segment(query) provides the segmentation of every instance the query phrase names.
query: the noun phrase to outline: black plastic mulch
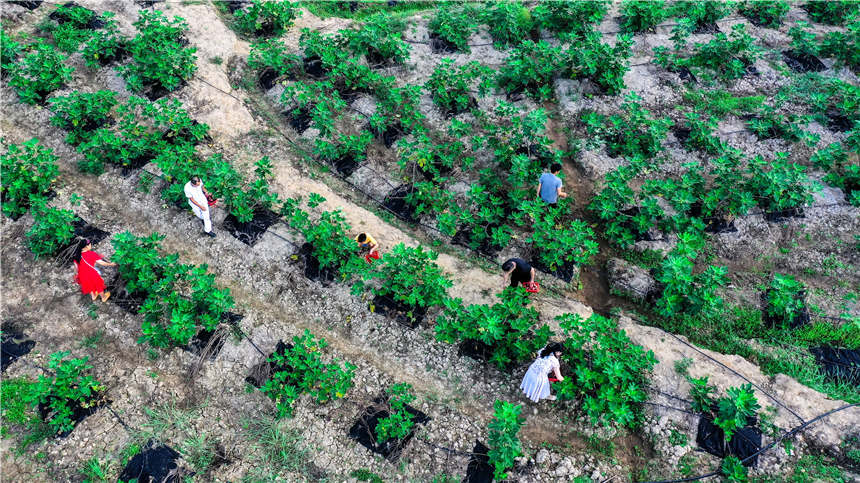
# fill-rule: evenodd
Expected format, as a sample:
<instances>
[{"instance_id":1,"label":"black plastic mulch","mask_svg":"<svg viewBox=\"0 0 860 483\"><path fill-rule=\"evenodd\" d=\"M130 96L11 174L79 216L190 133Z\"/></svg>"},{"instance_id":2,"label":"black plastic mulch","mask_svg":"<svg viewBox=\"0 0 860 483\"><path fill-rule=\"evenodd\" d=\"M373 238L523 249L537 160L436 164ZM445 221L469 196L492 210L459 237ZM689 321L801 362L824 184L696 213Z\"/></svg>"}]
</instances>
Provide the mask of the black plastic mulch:
<instances>
[{"instance_id":1,"label":"black plastic mulch","mask_svg":"<svg viewBox=\"0 0 860 483\"><path fill-rule=\"evenodd\" d=\"M803 306L800 312L794 315L787 321L781 318L768 314L769 305L768 298L773 289L769 289L760 294L761 305L762 309L762 319L767 326L771 328L776 327L780 327L786 324L793 330L809 323L810 319L809 311L805 301L806 295L806 290L801 290L795 295L795 299L801 301Z\"/></svg>"},{"instance_id":2,"label":"black plastic mulch","mask_svg":"<svg viewBox=\"0 0 860 483\"><path fill-rule=\"evenodd\" d=\"M323 78L328 74L329 70L323 66L320 56L311 56L303 59L303 68L306 74L317 79Z\"/></svg>"},{"instance_id":3,"label":"black plastic mulch","mask_svg":"<svg viewBox=\"0 0 860 483\"><path fill-rule=\"evenodd\" d=\"M104 22L94 11L81 6L74 2L68 2L63 5L63 7L68 8L76 7L80 9L85 10L93 14L93 15L89 22L85 27L89 29L99 29L105 26ZM55 21L59 24L64 24L73 20L59 10L56 10L49 15L49 18Z\"/></svg>"},{"instance_id":4,"label":"black plastic mulch","mask_svg":"<svg viewBox=\"0 0 860 483\"><path fill-rule=\"evenodd\" d=\"M151 153L146 153L136 158L131 160L121 166L121 176L127 177L143 167L154 159L154 155Z\"/></svg>"},{"instance_id":5,"label":"black plastic mulch","mask_svg":"<svg viewBox=\"0 0 860 483\"><path fill-rule=\"evenodd\" d=\"M88 223L84 220L78 217L73 224L75 238L83 238L89 240L94 246L110 236L109 232L102 230ZM65 250L73 245L75 241L73 241L61 248L59 251Z\"/></svg>"},{"instance_id":6,"label":"black plastic mulch","mask_svg":"<svg viewBox=\"0 0 860 483\"><path fill-rule=\"evenodd\" d=\"M457 48L456 45L443 38L437 33L432 32L429 35L430 41L430 45L431 49L434 54L453 53L457 52Z\"/></svg>"},{"instance_id":7,"label":"black plastic mulch","mask_svg":"<svg viewBox=\"0 0 860 483\"><path fill-rule=\"evenodd\" d=\"M792 50L782 51L782 56L785 63L793 70L800 73L811 72L820 72L826 69L826 67L816 56Z\"/></svg>"},{"instance_id":8,"label":"black plastic mulch","mask_svg":"<svg viewBox=\"0 0 860 483\"><path fill-rule=\"evenodd\" d=\"M219 332L217 330L204 330L199 331L190 341L184 349L199 356L206 354L209 361L214 361L225 343L226 336L226 332ZM231 312L225 312L222 317L222 321L235 327L240 320L245 316ZM209 348L210 343L213 345Z\"/></svg>"},{"instance_id":9,"label":"black plastic mulch","mask_svg":"<svg viewBox=\"0 0 860 483\"><path fill-rule=\"evenodd\" d=\"M74 426L76 426L87 417L97 412L102 407L111 403L111 401L103 397L103 393L92 394L86 401L76 402L71 408L71 412L70 418L73 422ZM50 405L51 397L47 404L39 402L37 409L43 421L50 417ZM73 429L57 434L57 437L62 438L68 436L74 430ZM90 407L82 407L85 402Z\"/></svg>"},{"instance_id":10,"label":"black plastic mulch","mask_svg":"<svg viewBox=\"0 0 860 483\"><path fill-rule=\"evenodd\" d=\"M29 353L37 343L25 336L22 331L8 324L4 324L0 331L3 335L0 338L0 372L4 372L12 363Z\"/></svg>"},{"instance_id":11,"label":"black plastic mulch","mask_svg":"<svg viewBox=\"0 0 860 483\"><path fill-rule=\"evenodd\" d=\"M390 416L389 412L383 408L387 407L387 400L383 398L376 398L373 405L366 408L359 418L349 430L349 437L355 440L370 450L381 455L388 460L392 462L398 458L409 441L413 438L417 425L429 423L430 419L427 415L410 406L406 405L405 410L412 415L415 425L410 433L401 440L394 440L390 439L383 442L376 441L375 429L379 420Z\"/></svg>"},{"instance_id":12,"label":"black plastic mulch","mask_svg":"<svg viewBox=\"0 0 860 483\"><path fill-rule=\"evenodd\" d=\"M691 129L684 127L678 126L672 128L673 134L680 143L685 144L689 138L691 134Z\"/></svg>"},{"instance_id":13,"label":"black plastic mulch","mask_svg":"<svg viewBox=\"0 0 860 483\"><path fill-rule=\"evenodd\" d=\"M378 295L371 301L374 308L374 312L385 316L411 329L417 328L423 320L427 311L427 307L412 307L407 305L402 302L396 301L387 296Z\"/></svg>"},{"instance_id":14,"label":"black plastic mulch","mask_svg":"<svg viewBox=\"0 0 860 483\"><path fill-rule=\"evenodd\" d=\"M814 355L822 373L827 379L839 383L846 383L856 385L860 385L860 350L851 350L847 349L822 346L823 347L810 348L810 352Z\"/></svg>"},{"instance_id":15,"label":"black plastic mulch","mask_svg":"<svg viewBox=\"0 0 860 483\"><path fill-rule=\"evenodd\" d=\"M187 82L183 80L178 86L171 91L165 88L160 82L147 85L144 86L143 94L151 101L155 101L167 95L171 92L178 90L186 86Z\"/></svg>"},{"instance_id":16,"label":"black plastic mulch","mask_svg":"<svg viewBox=\"0 0 860 483\"><path fill-rule=\"evenodd\" d=\"M244 379L247 383L259 388L268 382L274 372L290 369L287 367L276 365L267 360L274 354L278 354L282 355L292 348L292 344L279 341L276 346L275 351L267 356L266 359L252 367L248 376Z\"/></svg>"},{"instance_id":17,"label":"black plastic mulch","mask_svg":"<svg viewBox=\"0 0 860 483\"><path fill-rule=\"evenodd\" d=\"M299 253L305 263L304 274L307 278L318 282L325 286L327 286L338 278L338 270L330 267L321 267L319 260L313 254L313 244L305 242L301 247Z\"/></svg>"},{"instance_id":18,"label":"black plastic mulch","mask_svg":"<svg viewBox=\"0 0 860 483\"><path fill-rule=\"evenodd\" d=\"M412 184L405 184L399 186L388 193L382 203L385 208L393 212L400 218L408 222L414 223L419 219L415 216L413 208L406 202L406 197L414 191Z\"/></svg>"},{"instance_id":19,"label":"black plastic mulch","mask_svg":"<svg viewBox=\"0 0 860 483\"><path fill-rule=\"evenodd\" d=\"M729 455L733 455L743 460L757 452L761 449L762 433L757 427L757 418L753 416L747 419L747 425L733 434L730 442L726 445L724 432L720 427L715 425L710 415L701 414L699 422L696 439L697 444L708 453L718 457L723 458ZM750 468L758 463L758 455L743 463Z\"/></svg>"},{"instance_id":20,"label":"black plastic mulch","mask_svg":"<svg viewBox=\"0 0 860 483\"><path fill-rule=\"evenodd\" d=\"M392 126L388 126L384 132L380 133L374 130L375 135L381 139L382 139L384 145L389 149L401 136L402 138L403 132L397 127L393 125Z\"/></svg>"},{"instance_id":21,"label":"black plastic mulch","mask_svg":"<svg viewBox=\"0 0 860 483\"><path fill-rule=\"evenodd\" d=\"M828 118L827 125L830 129L839 132L846 132L852 129L854 125L854 121L837 108L830 107L826 110L825 114Z\"/></svg>"},{"instance_id":22,"label":"black plastic mulch","mask_svg":"<svg viewBox=\"0 0 860 483\"><path fill-rule=\"evenodd\" d=\"M571 261L566 262L553 270L548 266L542 262L540 256L534 255L530 263L533 267L541 271L551 275L564 281L570 283L576 272L576 263Z\"/></svg>"},{"instance_id":23,"label":"black plastic mulch","mask_svg":"<svg viewBox=\"0 0 860 483\"><path fill-rule=\"evenodd\" d=\"M805 218L803 207L796 207L783 210L772 211L763 213L766 221L776 223L789 221L792 218Z\"/></svg>"},{"instance_id":24,"label":"black plastic mulch","mask_svg":"<svg viewBox=\"0 0 860 483\"><path fill-rule=\"evenodd\" d=\"M135 480L139 483L179 483L181 479L178 470L177 462L181 457L179 453L168 446L162 445L154 447L151 441L143 451L132 458L125 467L119 477L119 481L128 481Z\"/></svg>"},{"instance_id":25,"label":"black plastic mulch","mask_svg":"<svg viewBox=\"0 0 860 483\"><path fill-rule=\"evenodd\" d=\"M32 11L42 5L43 0L9 0L8 3L18 5Z\"/></svg>"},{"instance_id":26,"label":"black plastic mulch","mask_svg":"<svg viewBox=\"0 0 860 483\"><path fill-rule=\"evenodd\" d=\"M355 160L354 156L350 154L343 156L332 163L335 170L339 173L344 177L350 177L359 166L359 162Z\"/></svg>"},{"instance_id":27,"label":"black plastic mulch","mask_svg":"<svg viewBox=\"0 0 860 483\"><path fill-rule=\"evenodd\" d=\"M489 448L477 440L469 460L465 477L462 483L492 483L494 476L494 468L489 462L488 452Z\"/></svg>"},{"instance_id":28,"label":"black plastic mulch","mask_svg":"<svg viewBox=\"0 0 860 483\"><path fill-rule=\"evenodd\" d=\"M467 228L460 228L451 239L451 243L455 245L459 245L479 252L490 257L495 257L500 252L501 248L496 246L491 243L491 239L488 235L476 248L472 248L471 239L471 234L472 230ZM493 229L502 225L491 225L487 230L489 233Z\"/></svg>"},{"instance_id":29,"label":"black plastic mulch","mask_svg":"<svg viewBox=\"0 0 860 483\"><path fill-rule=\"evenodd\" d=\"M312 121L310 113L310 108L306 107L304 108L300 108L298 113L294 113L293 111L287 111L285 114L291 127L299 134L301 134L308 129Z\"/></svg>"},{"instance_id":30,"label":"black plastic mulch","mask_svg":"<svg viewBox=\"0 0 860 483\"><path fill-rule=\"evenodd\" d=\"M256 244L269 227L281 219L275 212L265 208L259 208L255 210L253 219L246 223L242 223L232 214L228 214L223 223L223 228L240 241L248 245L252 246Z\"/></svg>"},{"instance_id":31,"label":"black plastic mulch","mask_svg":"<svg viewBox=\"0 0 860 483\"><path fill-rule=\"evenodd\" d=\"M710 23L708 24L700 25L692 32L695 34L713 34L720 33L721 31L716 23Z\"/></svg>"},{"instance_id":32,"label":"black plastic mulch","mask_svg":"<svg viewBox=\"0 0 860 483\"><path fill-rule=\"evenodd\" d=\"M680 79L685 82L697 83L697 80L694 74L686 67L682 67L677 70Z\"/></svg>"}]
</instances>

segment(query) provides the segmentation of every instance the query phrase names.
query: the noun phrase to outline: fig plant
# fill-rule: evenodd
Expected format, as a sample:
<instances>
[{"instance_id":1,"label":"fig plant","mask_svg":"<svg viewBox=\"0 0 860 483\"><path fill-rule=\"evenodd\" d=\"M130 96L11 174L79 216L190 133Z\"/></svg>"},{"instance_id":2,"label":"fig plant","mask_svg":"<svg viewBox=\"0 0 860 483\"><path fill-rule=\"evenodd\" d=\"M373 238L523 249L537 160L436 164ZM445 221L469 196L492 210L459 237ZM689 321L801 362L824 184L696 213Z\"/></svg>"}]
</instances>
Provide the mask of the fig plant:
<instances>
[{"instance_id":1,"label":"fig plant","mask_svg":"<svg viewBox=\"0 0 860 483\"><path fill-rule=\"evenodd\" d=\"M506 480L509 471L514 465L515 459L522 455L522 446L517 435L526 419L521 416L522 405L514 405L506 401L495 400L494 405L494 415L488 426L488 451L489 462L494 469L493 478L499 481Z\"/></svg>"},{"instance_id":2,"label":"fig plant","mask_svg":"<svg viewBox=\"0 0 860 483\"><path fill-rule=\"evenodd\" d=\"M3 199L2 211L6 216L17 217L24 214L31 205L38 199L46 196L59 175L59 169L56 163L58 159L51 149L40 144L38 139L34 138L21 144L9 144L6 153L0 156L0 175L3 181L0 191Z\"/></svg>"}]
</instances>

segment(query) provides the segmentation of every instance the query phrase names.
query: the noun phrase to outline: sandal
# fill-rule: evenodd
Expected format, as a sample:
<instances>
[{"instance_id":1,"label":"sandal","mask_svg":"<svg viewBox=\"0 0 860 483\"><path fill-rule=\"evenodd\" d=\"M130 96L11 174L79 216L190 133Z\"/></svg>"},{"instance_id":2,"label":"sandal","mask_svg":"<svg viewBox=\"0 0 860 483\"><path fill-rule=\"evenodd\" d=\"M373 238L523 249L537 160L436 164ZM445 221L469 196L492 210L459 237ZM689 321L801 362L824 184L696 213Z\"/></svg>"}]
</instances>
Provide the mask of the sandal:
<instances>
[{"instance_id":1,"label":"sandal","mask_svg":"<svg viewBox=\"0 0 860 483\"><path fill-rule=\"evenodd\" d=\"M101 297L102 301L102 302L106 302L110 297L111 296L111 292L107 291L108 292L104 292Z\"/></svg>"}]
</instances>

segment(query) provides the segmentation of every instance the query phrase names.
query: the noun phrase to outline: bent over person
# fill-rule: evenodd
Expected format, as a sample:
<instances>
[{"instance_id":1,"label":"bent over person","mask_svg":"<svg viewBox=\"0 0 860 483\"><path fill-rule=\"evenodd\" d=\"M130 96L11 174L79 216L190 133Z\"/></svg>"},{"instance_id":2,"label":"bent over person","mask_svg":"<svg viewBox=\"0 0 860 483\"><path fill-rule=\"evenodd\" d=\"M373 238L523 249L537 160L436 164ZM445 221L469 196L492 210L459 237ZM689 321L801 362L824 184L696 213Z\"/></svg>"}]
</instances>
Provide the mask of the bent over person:
<instances>
[{"instance_id":1,"label":"bent over person","mask_svg":"<svg viewBox=\"0 0 860 483\"><path fill-rule=\"evenodd\" d=\"M522 259L518 258L512 258L502 263L502 289L509 283L511 287L516 287L526 282L534 282L535 270L529 263Z\"/></svg>"},{"instance_id":2,"label":"bent over person","mask_svg":"<svg viewBox=\"0 0 860 483\"><path fill-rule=\"evenodd\" d=\"M204 227L204 232L207 236L214 237L216 236L211 227L211 211L207 197L208 193L204 187L201 179L197 176L192 176L190 180L184 187L184 192L195 215L202 220Z\"/></svg>"}]
</instances>

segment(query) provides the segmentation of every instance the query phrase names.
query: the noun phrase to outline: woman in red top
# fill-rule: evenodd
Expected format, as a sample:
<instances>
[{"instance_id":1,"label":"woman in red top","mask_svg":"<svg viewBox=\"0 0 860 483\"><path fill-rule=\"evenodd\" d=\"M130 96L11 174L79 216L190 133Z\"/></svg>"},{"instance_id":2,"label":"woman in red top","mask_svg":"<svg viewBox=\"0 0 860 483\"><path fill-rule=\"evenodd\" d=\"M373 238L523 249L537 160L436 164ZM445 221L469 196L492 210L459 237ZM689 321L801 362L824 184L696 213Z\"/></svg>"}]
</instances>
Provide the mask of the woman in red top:
<instances>
[{"instance_id":1,"label":"woman in red top","mask_svg":"<svg viewBox=\"0 0 860 483\"><path fill-rule=\"evenodd\" d=\"M102 301L106 302L111 294L105 291L105 284L100 272L96 267L99 266L115 266L117 264L104 260L102 256L92 250L91 244L89 240L81 240L79 243L79 251L74 258L73 261L77 269L75 280L80 286L83 293L90 295L94 302L97 296L101 296Z\"/></svg>"}]
</instances>

